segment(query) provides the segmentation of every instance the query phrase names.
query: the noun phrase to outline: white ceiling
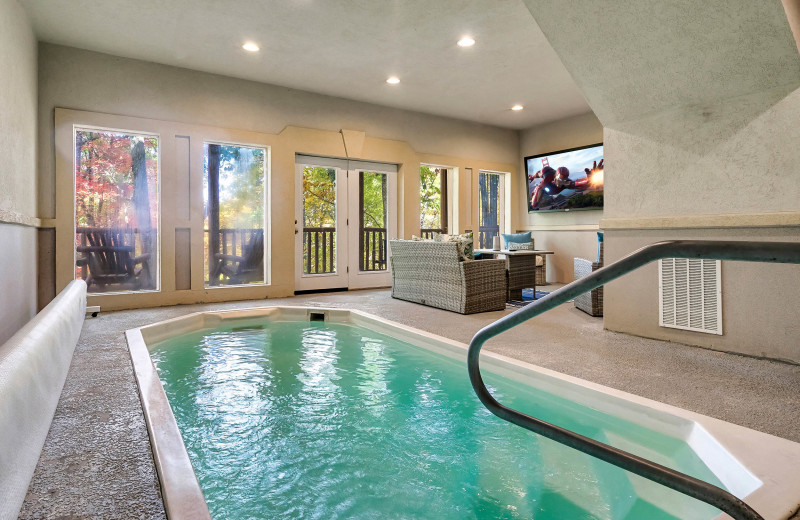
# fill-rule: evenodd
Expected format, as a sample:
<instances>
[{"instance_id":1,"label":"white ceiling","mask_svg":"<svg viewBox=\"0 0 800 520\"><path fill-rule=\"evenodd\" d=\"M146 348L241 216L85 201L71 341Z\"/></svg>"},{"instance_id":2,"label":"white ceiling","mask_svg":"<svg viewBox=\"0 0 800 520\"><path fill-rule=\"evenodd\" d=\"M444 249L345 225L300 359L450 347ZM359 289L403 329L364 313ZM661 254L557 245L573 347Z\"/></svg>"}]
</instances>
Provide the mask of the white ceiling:
<instances>
[{"instance_id":1,"label":"white ceiling","mask_svg":"<svg viewBox=\"0 0 800 520\"><path fill-rule=\"evenodd\" d=\"M521 0L100 0L19 0L28 13L38 38L44 41L367 102L517 129L588 112L589 106ZM477 42L473 48L461 49L455 42L464 35L471 35ZM245 41L255 41L262 49L255 55L240 49ZM389 75L397 75L402 83L392 87L384 82ZM517 102L526 108L514 113L509 108Z\"/></svg>"}]
</instances>

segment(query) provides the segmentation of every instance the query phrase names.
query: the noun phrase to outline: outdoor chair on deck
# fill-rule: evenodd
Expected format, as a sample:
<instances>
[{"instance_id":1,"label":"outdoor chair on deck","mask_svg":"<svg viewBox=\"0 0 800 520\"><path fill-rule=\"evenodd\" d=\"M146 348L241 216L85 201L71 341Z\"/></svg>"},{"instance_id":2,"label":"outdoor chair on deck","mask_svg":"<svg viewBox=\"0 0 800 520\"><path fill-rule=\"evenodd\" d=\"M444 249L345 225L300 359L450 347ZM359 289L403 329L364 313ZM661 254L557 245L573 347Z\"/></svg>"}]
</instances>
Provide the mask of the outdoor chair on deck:
<instances>
[{"instance_id":1,"label":"outdoor chair on deck","mask_svg":"<svg viewBox=\"0 0 800 520\"><path fill-rule=\"evenodd\" d=\"M215 264L210 276L212 284L216 283L220 276L225 276L230 284L235 285L264 281L264 238L263 231L256 231L251 234L250 239L242 249L242 255L235 255L218 253L214 255Z\"/></svg>"},{"instance_id":2,"label":"outdoor chair on deck","mask_svg":"<svg viewBox=\"0 0 800 520\"><path fill-rule=\"evenodd\" d=\"M110 288L126 290L151 289L152 285L149 266L150 254L148 253L136 256L132 230L121 230L105 228L79 228L78 232L83 235L82 245L76 246L76 252L82 256L77 261L77 266L82 269L88 287L96 286L99 291L106 291Z\"/></svg>"}]
</instances>

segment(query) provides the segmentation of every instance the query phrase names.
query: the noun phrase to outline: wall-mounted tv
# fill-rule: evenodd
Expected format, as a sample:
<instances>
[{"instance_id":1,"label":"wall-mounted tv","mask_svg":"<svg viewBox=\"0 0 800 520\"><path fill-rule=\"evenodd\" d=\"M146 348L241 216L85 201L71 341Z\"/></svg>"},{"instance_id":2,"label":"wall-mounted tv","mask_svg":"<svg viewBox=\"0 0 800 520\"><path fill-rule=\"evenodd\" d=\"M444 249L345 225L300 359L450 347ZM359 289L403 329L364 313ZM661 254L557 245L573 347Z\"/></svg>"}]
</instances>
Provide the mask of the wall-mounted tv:
<instances>
[{"instance_id":1,"label":"wall-mounted tv","mask_svg":"<svg viewBox=\"0 0 800 520\"><path fill-rule=\"evenodd\" d=\"M597 144L525 157L525 168L527 180L528 206L529 213L541 211L565 211L603 208L603 144Z\"/></svg>"}]
</instances>

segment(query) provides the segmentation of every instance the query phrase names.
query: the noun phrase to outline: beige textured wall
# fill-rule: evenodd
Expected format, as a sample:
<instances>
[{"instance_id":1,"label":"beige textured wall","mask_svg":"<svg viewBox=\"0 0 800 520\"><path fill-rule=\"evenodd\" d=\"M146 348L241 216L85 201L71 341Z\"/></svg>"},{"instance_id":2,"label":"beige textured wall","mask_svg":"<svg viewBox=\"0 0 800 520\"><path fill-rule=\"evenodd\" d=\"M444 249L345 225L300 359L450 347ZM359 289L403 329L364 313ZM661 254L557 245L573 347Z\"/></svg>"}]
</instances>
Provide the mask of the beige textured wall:
<instances>
[{"instance_id":1,"label":"beige textured wall","mask_svg":"<svg viewBox=\"0 0 800 520\"><path fill-rule=\"evenodd\" d=\"M0 87L0 152L4 160L0 162L0 210L10 211L27 216L36 216L35 154L36 150L37 76L36 72L37 54L36 40L25 14L16 0L0 0L0 68L3 72Z\"/></svg>"},{"instance_id":2,"label":"beige textured wall","mask_svg":"<svg viewBox=\"0 0 800 520\"><path fill-rule=\"evenodd\" d=\"M162 291L159 295L90 296L90 304L100 304L107 309L233 299L284 296L294 291L295 153L345 157L340 129L364 132L364 144L354 158L398 164L398 235L408 237L419 230L419 163L447 164L458 169L458 201L472 201L473 179L481 169L507 172L516 177L519 155L518 132L346 100L53 45L40 44L40 147L40 201L42 215L56 220L56 262L42 261L44 267L55 264L56 274L41 273L40 300L49 299L48 287L62 288L71 277L71 178L71 124L87 124L144 131L160 128L164 150L162 166ZM224 141L262 143L271 147L271 269L272 286L205 290L202 281L202 256L194 249L193 258L185 259L185 251L176 251L175 238L191 227L191 247L201 250L202 192L191 193L192 220L182 220L170 204L176 188L189 182L179 176L173 142L176 135L190 135L192 144L210 138ZM192 290L176 290L175 265L192 265ZM458 230L469 228L478 204L459 204ZM517 225L518 209L511 207L511 226ZM202 161L196 157L190 163L201 169ZM198 177L192 177L192 186L203 185Z\"/></svg>"},{"instance_id":3,"label":"beige textured wall","mask_svg":"<svg viewBox=\"0 0 800 520\"><path fill-rule=\"evenodd\" d=\"M656 113L641 119L606 127L605 136L608 171L606 183L607 197L604 214L606 218L652 217L666 215L748 213L763 212L787 212L800 210L800 108L800 71L798 81L788 85L699 106L687 106Z\"/></svg>"},{"instance_id":4,"label":"beige textured wall","mask_svg":"<svg viewBox=\"0 0 800 520\"><path fill-rule=\"evenodd\" d=\"M547 0L523 0L537 23L582 92L592 110L606 127L640 118L677 107L699 106L792 83L798 79L798 50L783 6L779 0L707 0L700 2L665 2L661 0L640 0L633 4L629 2L598 2L594 0L572 0L566 3Z\"/></svg>"},{"instance_id":5,"label":"beige textured wall","mask_svg":"<svg viewBox=\"0 0 800 520\"><path fill-rule=\"evenodd\" d=\"M0 259L0 345L35 314L36 276L36 229L30 226L36 225L36 161L37 63L36 39L22 9L15 0L0 0L0 69L3 73L0 82L0 155L3 159L0 164L0 242L4 246Z\"/></svg>"},{"instance_id":6,"label":"beige textured wall","mask_svg":"<svg viewBox=\"0 0 800 520\"><path fill-rule=\"evenodd\" d=\"M633 10L626 4L601 4L588 0L557 4L546 0L523 0L604 126L606 175L604 215L600 223L606 234L606 260L612 261L645 244L674 238L799 240L800 213L800 56L783 5L779 1L717 0L695 3L689 11L683 5L657 0L641 0ZM796 326L800 267L723 263L723 337L662 328L658 324L658 282L654 265L612 283L605 290L605 326L609 329L755 355L800 361L800 334ZM588 32L563 31L563 26L592 27Z\"/></svg>"},{"instance_id":7,"label":"beige textured wall","mask_svg":"<svg viewBox=\"0 0 800 520\"><path fill-rule=\"evenodd\" d=\"M607 285L604 299L605 325L607 329L755 356L779 359L800 363L800 322L797 310L800 299L800 267L796 265L776 264L763 264L724 261L721 266L722 320L723 336L660 327L658 312L658 265L653 263ZM663 240L727 240L800 241L800 227L767 228L642 230L607 230L606 257L618 258L648 244Z\"/></svg>"},{"instance_id":8,"label":"beige textured wall","mask_svg":"<svg viewBox=\"0 0 800 520\"><path fill-rule=\"evenodd\" d=\"M647 243L677 238L800 241L800 228L790 226L800 218L800 101L798 85L789 85L696 107L687 107L661 112L637 121L606 128L607 154L611 169L607 179L607 191L606 216L600 224L607 228L607 258L612 261ZM723 337L663 328L658 325L657 302L658 297L657 272L655 265L610 285L605 292L605 326L609 329L754 355L800 362L800 334L797 317L800 289L800 266L776 266L725 262L722 269ZM634 229L662 216L677 216L680 220L658 230ZM685 230L681 226L694 226L703 219L702 227Z\"/></svg>"},{"instance_id":9,"label":"beige textured wall","mask_svg":"<svg viewBox=\"0 0 800 520\"><path fill-rule=\"evenodd\" d=\"M108 113L277 134L288 125L338 132L342 128L362 131L372 138L405 141L418 152L513 164L518 163L518 139L516 131L326 96L275 86L49 44L41 43L39 49L39 140L42 150L39 165L41 187L39 191L41 217L50 219L54 216L53 109L57 107Z\"/></svg>"},{"instance_id":10,"label":"beige textured wall","mask_svg":"<svg viewBox=\"0 0 800 520\"><path fill-rule=\"evenodd\" d=\"M526 197L527 190L524 174L516 178L516 201L520 211L520 229L531 229L538 249L555 250L555 254L548 257L547 281L567 283L574 280L573 259L579 257L594 260L596 256L598 224L603 215L603 210L543 213L528 213ZM520 152L521 160L520 171L524 172L524 157L546 152L603 142L603 126L592 112L582 115L531 128L520 133Z\"/></svg>"}]
</instances>

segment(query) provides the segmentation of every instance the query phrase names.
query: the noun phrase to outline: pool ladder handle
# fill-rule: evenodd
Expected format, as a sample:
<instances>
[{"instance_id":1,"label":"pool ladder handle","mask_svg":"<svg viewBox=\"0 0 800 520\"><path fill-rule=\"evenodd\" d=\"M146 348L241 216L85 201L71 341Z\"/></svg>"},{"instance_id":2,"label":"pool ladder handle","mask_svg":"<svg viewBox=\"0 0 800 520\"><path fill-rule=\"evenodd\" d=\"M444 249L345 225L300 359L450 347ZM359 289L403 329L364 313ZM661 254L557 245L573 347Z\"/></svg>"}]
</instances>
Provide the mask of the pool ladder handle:
<instances>
[{"instance_id":1,"label":"pool ladder handle","mask_svg":"<svg viewBox=\"0 0 800 520\"><path fill-rule=\"evenodd\" d=\"M649 263L662 258L684 258L800 264L800 243L781 242L714 241L665 241L646 246L617 261L563 287L496 321L480 330L471 341L468 352L468 371L471 383L481 402L496 416L548 438L716 507L737 520L764 520L761 516L743 501L721 488L648 460L504 406L495 400L485 385L481 376L479 364L480 351L486 341L532 318Z\"/></svg>"}]
</instances>

